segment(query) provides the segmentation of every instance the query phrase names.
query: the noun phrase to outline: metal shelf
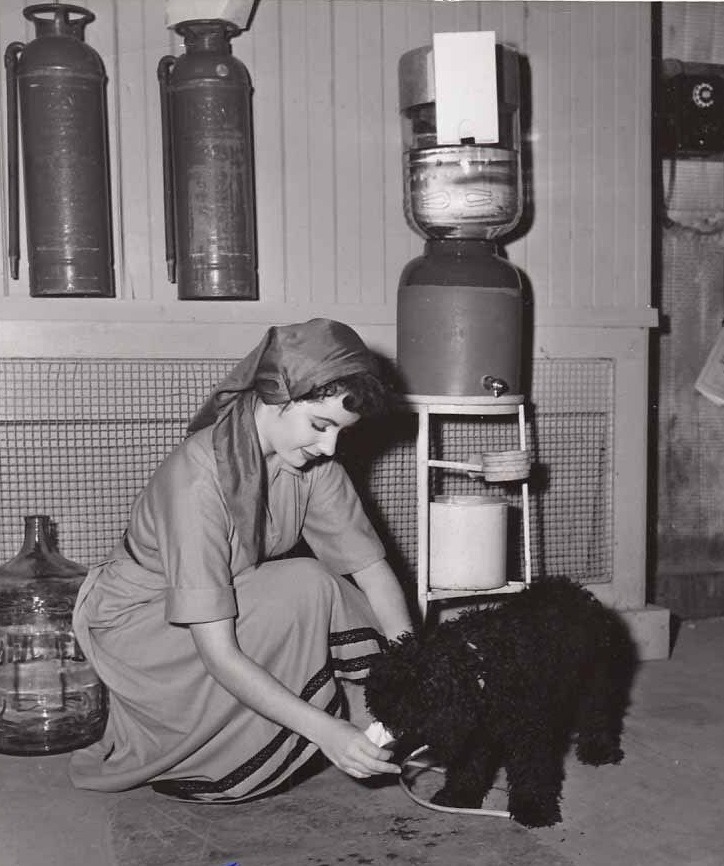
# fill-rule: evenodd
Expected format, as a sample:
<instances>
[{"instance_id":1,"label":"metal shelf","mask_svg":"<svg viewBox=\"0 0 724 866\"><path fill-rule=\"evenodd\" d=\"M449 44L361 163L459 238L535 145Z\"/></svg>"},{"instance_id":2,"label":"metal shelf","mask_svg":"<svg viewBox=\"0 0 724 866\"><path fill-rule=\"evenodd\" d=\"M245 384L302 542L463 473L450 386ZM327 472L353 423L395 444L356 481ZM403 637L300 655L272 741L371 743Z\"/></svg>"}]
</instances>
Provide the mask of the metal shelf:
<instances>
[{"instance_id":1,"label":"metal shelf","mask_svg":"<svg viewBox=\"0 0 724 866\"><path fill-rule=\"evenodd\" d=\"M524 541L524 580L510 581L500 588L477 590L436 590L429 587L429 472L431 468L443 468L453 471L468 472L478 474L484 479L483 464L456 461L430 460L429 453L430 415L441 415L475 416L518 415L518 446L520 451L527 451L525 423L524 395L509 394L498 397L478 396L406 395L404 408L419 415L416 448L416 464L418 505L418 544L417 595L419 607L424 620L429 602L468 597L494 596L519 591L531 583L530 514L529 492L527 479L514 480L521 485Z\"/></svg>"},{"instance_id":2,"label":"metal shelf","mask_svg":"<svg viewBox=\"0 0 724 866\"><path fill-rule=\"evenodd\" d=\"M483 474L484 470L482 464L440 460L436 460L428 460L428 466L432 468L444 468L454 470L473 472Z\"/></svg>"},{"instance_id":3,"label":"metal shelf","mask_svg":"<svg viewBox=\"0 0 724 866\"><path fill-rule=\"evenodd\" d=\"M504 585L497 588L482 590L465 589L445 590L428 589L426 596L428 601L444 600L462 597L487 596L508 594L522 591L527 585L526 581L509 581Z\"/></svg>"},{"instance_id":4,"label":"metal shelf","mask_svg":"<svg viewBox=\"0 0 724 866\"><path fill-rule=\"evenodd\" d=\"M523 395L503 395L499 397L479 396L463 396L415 395L405 395L405 407L415 411L423 411L429 414L469 415L507 415L516 414L524 401Z\"/></svg>"}]
</instances>

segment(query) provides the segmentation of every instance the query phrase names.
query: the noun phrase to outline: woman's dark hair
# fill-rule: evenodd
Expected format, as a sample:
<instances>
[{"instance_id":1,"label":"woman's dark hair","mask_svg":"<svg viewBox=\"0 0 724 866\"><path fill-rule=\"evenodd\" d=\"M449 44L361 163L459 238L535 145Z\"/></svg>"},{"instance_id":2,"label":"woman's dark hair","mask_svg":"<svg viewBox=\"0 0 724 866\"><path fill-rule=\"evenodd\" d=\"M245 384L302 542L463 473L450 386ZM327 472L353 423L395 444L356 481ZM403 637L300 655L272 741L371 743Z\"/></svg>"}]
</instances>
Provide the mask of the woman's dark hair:
<instances>
[{"instance_id":1,"label":"woman's dark hair","mask_svg":"<svg viewBox=\"0 0 724 866\"><path fill-rule=\"evenodd\" d=\"M341 404L347 411L365 417L375 416L383 414L389 410L392 402L392 392L386 384L371 373L361 372L339 378L322 386L317 386L298 399L298 401L317 401L340 394L346 393Z\"/></svg>"}]
</instances>

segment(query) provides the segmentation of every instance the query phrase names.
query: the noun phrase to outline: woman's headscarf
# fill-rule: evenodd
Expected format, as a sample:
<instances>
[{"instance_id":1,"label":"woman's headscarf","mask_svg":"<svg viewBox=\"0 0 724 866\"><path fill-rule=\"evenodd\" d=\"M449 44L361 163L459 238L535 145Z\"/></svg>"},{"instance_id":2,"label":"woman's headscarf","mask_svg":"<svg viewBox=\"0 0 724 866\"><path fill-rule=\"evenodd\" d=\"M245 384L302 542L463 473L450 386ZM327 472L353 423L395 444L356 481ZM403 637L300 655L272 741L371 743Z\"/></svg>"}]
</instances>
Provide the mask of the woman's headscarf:
<instances>
[{"instance_id":1,"label":"woman's headscarf","mask_svg":"<svg viewBox=\"0 0 724 866\"><path fill-rule=\"evenodd\" d=\"M263 556L264 522L266 499L264 464L253 414L253 393L258 394L265 403L280 404L300 398L315 388L323 386L339 378L363 372L379 375L376 359L353 329L342 323L327 319L313 319L308 322L270 328L256 348L237 364L203 404L188 426L188 434L213 425L212 438L222 491L235 522L243 546L254 563Z\"/></svg>"}]
</instances>

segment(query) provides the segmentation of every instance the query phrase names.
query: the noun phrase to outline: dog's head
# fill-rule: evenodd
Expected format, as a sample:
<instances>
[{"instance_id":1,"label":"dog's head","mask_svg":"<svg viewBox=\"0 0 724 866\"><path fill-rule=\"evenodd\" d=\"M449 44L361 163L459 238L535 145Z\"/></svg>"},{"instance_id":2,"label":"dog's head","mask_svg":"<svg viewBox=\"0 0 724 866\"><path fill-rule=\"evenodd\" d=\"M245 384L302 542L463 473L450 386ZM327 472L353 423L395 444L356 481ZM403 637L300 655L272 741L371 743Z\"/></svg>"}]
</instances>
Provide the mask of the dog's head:
<instances>
[{"instance_id":1,"label":"dog's head","mask_svg":"<svg viewBox=\"0 0 724 866\"><path fill-rule=\"evenodd\" d=\"M410 634L403 635L372 661L366 687L367 705L372 714L399 740L404 738L428 745L443 759L450 759L463 749L468 738L478 725L484 686L482 664L475 647L453 631L442 628L426 639L420 639Z\"/></svg>"}]
</instances>

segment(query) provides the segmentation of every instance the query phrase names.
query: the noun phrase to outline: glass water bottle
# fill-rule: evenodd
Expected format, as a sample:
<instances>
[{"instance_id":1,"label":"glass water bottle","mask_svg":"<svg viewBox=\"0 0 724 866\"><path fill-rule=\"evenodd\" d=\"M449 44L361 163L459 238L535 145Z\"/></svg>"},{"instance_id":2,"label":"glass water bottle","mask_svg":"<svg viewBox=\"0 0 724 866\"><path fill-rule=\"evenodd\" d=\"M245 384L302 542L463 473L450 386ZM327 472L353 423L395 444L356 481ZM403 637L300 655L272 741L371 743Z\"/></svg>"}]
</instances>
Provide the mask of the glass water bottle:
<instances>
[{"instance_id":1,"label":"glass water bottle","mask_svg":"<svg viewBox=\"0 0 724 866\"><path fill-rule=\"evenodd\" d=\"M32 755L60 753L83 747L100 738L105 723L106 709L105 689L79 647L72 629L72 614L78 590L87 571L84 567L63 557L58 551L51 534L51 520L46 514L25 516L25 538L19 553L0 568L0 752L5 754Z\"/></svg>"},{"instance_id":2,"label":"glass water bottle","mask_svg":"<svg viewBox=\"0 0 724 866\"><path fill-rule=\"evenodd\" d=\"M516 50L499 43L496 47L498 122L499 141L483 143L468 138L452 144L438 141L433 46L425 46L409 51L402 56L399 66L400 106L403 152L404 210L406 219L411 228L426 239L493 240L511 232L518 224L523 211L520 115L520 59Z\"/></svg>"}]
</instances>

